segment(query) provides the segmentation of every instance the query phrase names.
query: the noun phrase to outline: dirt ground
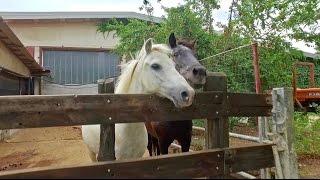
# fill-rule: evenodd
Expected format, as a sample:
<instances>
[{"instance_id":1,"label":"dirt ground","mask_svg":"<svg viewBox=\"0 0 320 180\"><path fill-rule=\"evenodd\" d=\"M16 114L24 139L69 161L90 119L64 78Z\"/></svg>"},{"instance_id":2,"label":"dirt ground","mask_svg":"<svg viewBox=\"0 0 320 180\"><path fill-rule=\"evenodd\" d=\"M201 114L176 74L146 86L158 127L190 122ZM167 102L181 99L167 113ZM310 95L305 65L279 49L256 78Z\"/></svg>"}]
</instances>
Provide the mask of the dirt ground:
<instances>
[{"instance_id":1,"label":"dirt ground","mask_svg":"<svg viewBox=\"0 0 320 180\"><path fill-rule=\"evenodd\" d=\"M52 128L44 128L26 129L18 131L11 139L4 142L0 142L0 172L9 170L30 168L35 167L48 167L46 166L56 167L68 165L74 165L87 164L91 162L86 145L84 144L82 140L80 127L56 127ZM320 178L320 172L319 168L320 162L320 157L301 156L299 159L299 169L302 178ZM193 136L191 149L196 151L203 149L204 143L205 143L203 134L195 131ZM236 127L233 132L244 134L257 136L257 131L253 128L246 126L241 127ZM252 143L252 142L240 140L234 138L230 138L230 146L244 146ZM171 153L180 151L175 150L175 148L170 148Z\"/></svg>"},{"instance_id":2,"label":"dirt ground","mask_svg":"<svg viewBox=\"0 0 320 180\"><path fill-rule=\"evenodd\" d=\"M59 127L57 128L44 128L26 129L18 131L11 139L0 143L0 171L35 167L56 166L87 163L92 162L88 154L86 147L81 138L81 130L76 127Z\"/></svg>"}]
</instances>

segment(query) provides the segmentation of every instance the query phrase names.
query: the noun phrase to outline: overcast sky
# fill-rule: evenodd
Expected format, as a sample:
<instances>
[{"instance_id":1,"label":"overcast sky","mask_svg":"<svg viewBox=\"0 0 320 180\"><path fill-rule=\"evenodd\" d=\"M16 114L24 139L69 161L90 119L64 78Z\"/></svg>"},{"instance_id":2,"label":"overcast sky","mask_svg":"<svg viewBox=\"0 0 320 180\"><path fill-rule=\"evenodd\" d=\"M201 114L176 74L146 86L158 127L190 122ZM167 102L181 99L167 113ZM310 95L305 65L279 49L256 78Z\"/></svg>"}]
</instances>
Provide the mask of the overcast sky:
<instances>
[{"instance_id":1,"label":"overcast sky","mask_svg":"<svg viewBox=\"0 0 320 180\"><path fill-rule=\"evenodd\" d=\"M0 11L35 11L131 11L141 13L139 10L139 6L141 6L143 0L0 0ZM219 22L226 23L228 15L228 9L230 5L232 0L219 0L222 2L220 4L221 8L213 13L215 22ZM178 5L183 3L183 0L161 0L161 4L167 7L174 7ZM314 48L305 46L303 42L294 42L293 46L307 52L314 53L316 52ZM154 6L155 10L154 15L159 17L165 14L160 5L156 0L150 0Z\"/></svg>"}]
</instances>

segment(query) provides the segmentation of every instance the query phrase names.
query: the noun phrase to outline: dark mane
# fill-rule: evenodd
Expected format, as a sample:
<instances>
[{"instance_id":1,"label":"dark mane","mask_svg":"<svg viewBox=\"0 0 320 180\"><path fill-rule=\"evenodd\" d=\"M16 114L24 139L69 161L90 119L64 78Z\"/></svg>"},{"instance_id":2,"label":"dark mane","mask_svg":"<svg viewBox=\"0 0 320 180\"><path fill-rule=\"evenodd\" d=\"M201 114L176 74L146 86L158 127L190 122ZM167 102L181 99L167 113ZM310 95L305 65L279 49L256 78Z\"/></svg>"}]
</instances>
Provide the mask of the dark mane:
<instances>
[{"instance_id":1,"label":"dark mane","mask_svg":"<svg viewBox=\"0 0 320 180\"><path fill-rule=\"evenodd\" d=\"M196 50L195 44L195 40L192 40L183 38L179 38L179 40L177 37L177 43L178 45L182 45L187 47L193 51L195 52Z\"/></svg>"}]
</instances>

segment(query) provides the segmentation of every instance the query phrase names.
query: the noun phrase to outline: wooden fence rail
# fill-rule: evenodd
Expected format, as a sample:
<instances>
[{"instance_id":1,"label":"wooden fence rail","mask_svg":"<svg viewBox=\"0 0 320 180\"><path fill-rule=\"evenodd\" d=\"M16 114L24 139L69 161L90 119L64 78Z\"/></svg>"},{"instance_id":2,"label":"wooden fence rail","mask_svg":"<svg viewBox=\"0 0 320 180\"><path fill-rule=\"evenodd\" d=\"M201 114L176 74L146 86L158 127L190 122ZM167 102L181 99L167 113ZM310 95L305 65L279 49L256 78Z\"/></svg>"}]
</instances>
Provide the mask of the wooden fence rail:
<instances>
[{"instance_id":1,"label":"wooden fence rail","mask_svg":"<svg viewBox=\"0 0 320 180\"><path fill-rule=\"evenodd\" d=\"M62 179L69 178L155 178L159 177L166 178L183 178L213 176L220 176L224 175L224 164L227 164L231 172L245 171L274 166L272 150L272 145L259 145L255 146L218 149L171 155L167 155L156 157L151 157L137 160L115 161L95 163L89 165L75 166L71 166L60 168L50 167L52 168L35 168L24 170L19 170L4 172L1 174L0 179L9 179L42 178Z\"/></svg>"},{"instance_id":2,"label":"wooden fence rail","mask_svg":"<svg viewBox=\"0 0 320 180\"><path fill-rule=\"evenodd\" d=\"M222 110L228 108L222 104L222 92L201 92L196 94L194 102L192 106L182 109L178 109L174 107L173 103L166 99L151 95L129 95L109 94L87 95L61 95L57 96L53 95L17 96L6 96L0 97L0 129L13 129L43 127L64 126L109 123L126 123L141 122L151 120L161 121L193 119L210 117L215 118L223 116L270 116L272 106L269 95L265 95L233 93L228 93L228 100L227 105L230 105L230 110L224 114Z\"/></svg>"}]
</instances>

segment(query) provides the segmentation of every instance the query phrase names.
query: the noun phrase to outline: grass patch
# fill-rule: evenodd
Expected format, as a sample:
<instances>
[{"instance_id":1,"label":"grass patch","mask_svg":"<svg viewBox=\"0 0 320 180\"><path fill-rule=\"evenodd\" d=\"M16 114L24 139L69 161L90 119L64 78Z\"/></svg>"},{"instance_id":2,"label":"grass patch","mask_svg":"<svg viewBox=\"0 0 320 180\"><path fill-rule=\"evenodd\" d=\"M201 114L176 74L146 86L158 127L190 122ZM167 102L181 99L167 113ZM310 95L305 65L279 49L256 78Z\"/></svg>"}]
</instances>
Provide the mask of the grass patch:
<instances>
[{"instance_id":1,"label":"grass patch","mask_svg":"<svg viewBox=\"0 0 320 180\"><path fill-rule=\"evenodd\" d=\"M194 120L193 121L193 126L202 127L204 128L205 123L203 119L196 119Z\"/></svg>"},{"instance_id":2,"label":"grass patch","mask_svg":"<svg viewBox=\"0 0 320 180\"><path fill-rule=\"evenodd\" d=\"M316 156L320 155L320 114L318 113L309 113L295 112L294 117L295 142L295 147L298 154L303 155L316 155Z\"/></svg>"}]
</instances>

